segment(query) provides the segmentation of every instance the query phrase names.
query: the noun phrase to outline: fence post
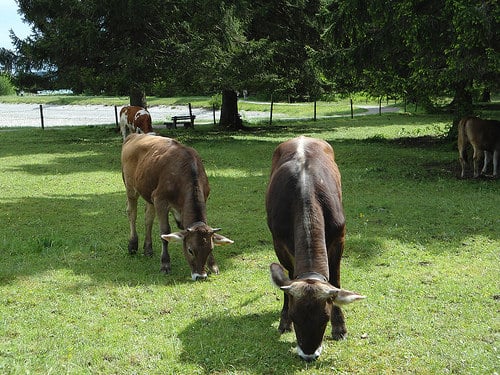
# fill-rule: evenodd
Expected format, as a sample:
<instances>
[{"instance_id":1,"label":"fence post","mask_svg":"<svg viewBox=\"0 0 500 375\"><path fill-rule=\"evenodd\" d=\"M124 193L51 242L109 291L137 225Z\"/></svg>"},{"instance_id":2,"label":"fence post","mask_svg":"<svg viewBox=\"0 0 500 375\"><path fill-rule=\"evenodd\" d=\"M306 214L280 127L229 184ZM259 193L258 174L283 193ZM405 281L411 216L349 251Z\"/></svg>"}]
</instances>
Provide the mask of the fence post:
<instances>
[{"instance_id":1,"label":"fence post","mask_svg":"<svg viewBox=\"0 0 500 375\"><path fill-rule=\"evenodd\" d=\"M188 103L189 113L191 125L191 128L194 128L194 121L192 113L192 108L191 103Z\"/></svg>"},{"instance_id":2,"label":"fence post","mask_svg":"<svg viewBox=\"0 0 500 375\"><path fill-rule=\"evenodd\" d=\"M213 122L215 126L216 124L216 111L215 104L212 105L213 109Z\"/></svg>"},{"instance_id":3,"label":"fence post","mask_svg":"<svg viewBox=\"0 0 500 375\"><path fill-rule=\"evenodd\" d=\"M354 116L353 109L353 101L351 97L350 99L350 105L351 115L351 119L353 119L353 114Z\"/></svg>"},{"instance_id":4,"label":"fence post","mask_svg":"<svg viewBox=\"0 0 500 375\"><path fill-rule=\"evenodd\" d=\"M41 103L39 106L40 111L41 123L41 127L43 131L44 129L44 123L43 108Z\"/></svg>"},{"instance_id":5,"label":"fence post","mask_svg":"<svg viewBox=\"0 0 500 375\"><path fill-rule=\"evenodd\" d=\"M114 108L115 118L116 128L118 128L119 127L118 118L117 106L115 104Z\"/></svg>"},{"instance_id":6,"label":"fence post","mask_svg":"<svg viewBox=\"0 0 500 375\"><path fill-rule=\"evenodd\" d=\"M273 103L273 98L271 95L271 100L270 115L269 125L271 126L272 125L273 109L274 101Z\"/></svg>"},{"instance_id":7,"label":"fence post","mask_svg":"<svg viewBox=\"0 0 500 375\"><path fill-rule=\"evenodd\" d=\"M314 119L312 120L316 121L317 119L317 102L315 98L314 103Z\"/></svg>"},{"instance_id":8,"label":"fence post","mask_svg":"<svg viewBox=\"0 0 500 375\"><path fill-rule=\"evenodd\" d=\"M380 97L379 100L379 115L383 114L382 113L381 108L382 97Z\"/></svg>"}]
</instances>

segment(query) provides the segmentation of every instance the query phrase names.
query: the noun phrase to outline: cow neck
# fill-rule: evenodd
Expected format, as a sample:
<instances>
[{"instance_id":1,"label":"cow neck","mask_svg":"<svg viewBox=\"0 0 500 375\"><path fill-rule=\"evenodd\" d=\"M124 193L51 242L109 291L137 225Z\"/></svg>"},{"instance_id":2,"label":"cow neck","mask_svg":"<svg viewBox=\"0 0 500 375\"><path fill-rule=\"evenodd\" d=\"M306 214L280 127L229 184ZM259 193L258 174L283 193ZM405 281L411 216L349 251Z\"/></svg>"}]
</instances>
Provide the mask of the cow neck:
<instances>
[{"instance_id":1,"label":"cow neck","mask_svg":"<svg viewBox=\"0 0 500 375\"><path fill-rule=\"evenodd\" d=\"M187 191L182 212L182 222L184 227L186 228L197 222L202 222L206 224L207 220L206 215L206 208L202 193L199 188L193 187L192 191Z\"/></svg>"},{"instance_id":2,"label":"cow neck","mask_svg":"<svg viewBox=\"0 0 500 375\"><path fill-rule=\"evenodd\" d=\"M322 227L320 223L315 224L309 224L310 226L295 234L295 255L294 253L295 271L295 275L314 274L318 274L327 279L329 278L328 254L325 246L325 242ZM296 228L301 228L299 224Z\"/></svg>"},{"instance_id":3,"label":"cow neck","mask_svg":"<svg viewBox=\"0 0 500 375\"><path fill-rule=\"evenodd\" d=\"M185 165L186 172L185 175L188 180L185 187L184 197L184 201L182 209L182 223L185 229L194 223L199 222L207 223L206 212L206 207L204 193L203 194L204 187L200 180L200 173L205 173L198 164L197 159L192 154L190 150L186 149L186 159L188 159Z\"/></svg>"},{"instance_id":4,"label":"cow neck","mask_svg":"<svg viewBox=\"0 0 500 375\"><path fill-rule=\"evenodd\" d=\"M321 281L327 280L329 276L328 261L328 256L325 244L325 226L323 216L322 208L316 197L316 191L313 181L311 181L306 163L299 169L297 186L298 194L295 204L295 208L296 214L294 220L294 226L295 266L296 274L301 275L308 274L321 276Z\"/></svg>"},{"instance_id":5,"label":"cow neck","mask_svg":"<svg viewBox=\"0 0 500 375\"><path fill-rule=\"evenodd\" d=\"M305 272L298 275L295 279L298 280L302 280L309 279L316 280L324 282L326 282L328 281L327 277L320 273L313 271L309 271L311 272Z\"/></svg>"},{"instance_id":6,"label":"cow neck","mask_svg":"<svg viewBox=\"0 0 500 375\"><path fill-rule=\"evenodd\" d=\"M197 181L193 181L192 187L186 191L186 195L184 201L184 206L182 212L182 222L185 228L196 222L202 222L206 224L207 220L207 217L205 201L202 190L199 185Z\"/></svg>"}]
</instances>

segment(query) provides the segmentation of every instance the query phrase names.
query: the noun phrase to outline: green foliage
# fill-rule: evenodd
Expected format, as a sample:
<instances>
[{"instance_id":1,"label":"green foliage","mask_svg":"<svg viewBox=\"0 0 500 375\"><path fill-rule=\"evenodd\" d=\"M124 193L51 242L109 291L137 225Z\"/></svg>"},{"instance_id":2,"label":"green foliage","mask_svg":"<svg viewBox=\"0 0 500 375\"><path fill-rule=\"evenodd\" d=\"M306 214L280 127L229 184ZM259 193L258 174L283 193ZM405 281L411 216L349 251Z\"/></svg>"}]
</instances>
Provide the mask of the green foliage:
<instances>
[{"instance_id":1,"label":"green foliage","mask_svg":"<svg viewBox=\"0 0 500 375\"><path fill-rule=\"evenodd\" d=\"M15 94L15 90L14 85L13 85L9 76L4 74L0 74L0 95L11 95Z\"/></svg>"},{"instance_id":2,"label":"green foliage","mask_svg":"<svg viewBox=\"0 0 500 375\"><path fill-rule=\"evenodd\" d=\"M337 83L336 90L354 92L363 89L376 96L387 94L404 95L411 100L416 100L422 105L432 108L432 97L447 94L455 97L457 117L471 113L472 93L474 85L494 91L499 81L499 64L497 43L499 6L490 1L442 0L420 2L404 1L395 2L375 1L363 2L361 7L358 1L332 1L325 16L328 27L324 37L329 48L325 49L323 57L327 76Z\"/></svg>"},{"instance_id":3,"label":"green foliage","mask_svg":"<svg viewBox=\"0 0 500 375\"><path fill-rule=\"evenodd\" d=\"M216 94L211 97L209 103L214 108L218 111L221 107L222 103L222 94Z\"/></svg>"},{"instance_id":4,"label":"green foliage","mask_svg":"<svg viewBox=\"0 0 500 375\"><path fill-rule=\"evenodd\" d=\"M272 129L261 126L253 132L218 132L212 127L197 127L193 131L157 129L162 135L173 136L198 150L204 161L212 188L208 204L208 220L236 243L214 250L222 272L203 282L190 282L189 270L179 247L170 246L174 271L168 277L159 273L160 236L155 225L155 257L127 255L128 228L119 158L122 138L109 127L80 127L61 129L12 129L1 131L0 178L2 193L0 216L0 372L7 374L44 373L91 374L374 374L435 373L488 374L498 372L497 354L498 332L498 204L499 180L460 180L456 149L440 137L451 122L449 117L422 115L393 114L312 122L288 122ZM265 220L264 199L272 153L278 143L301 133L326 139L333 145L341 172L347 225L346 249L342 264L342 286L367 295L367 300L345 308L349 338L339 343L325 337L325 350L318 361L307 364L296 357L294 333L278 336L277 329L283 294L269 283L269 264L276 260ZM144 220L141 209L138 224Z\"/></svg>"}]
</instances>

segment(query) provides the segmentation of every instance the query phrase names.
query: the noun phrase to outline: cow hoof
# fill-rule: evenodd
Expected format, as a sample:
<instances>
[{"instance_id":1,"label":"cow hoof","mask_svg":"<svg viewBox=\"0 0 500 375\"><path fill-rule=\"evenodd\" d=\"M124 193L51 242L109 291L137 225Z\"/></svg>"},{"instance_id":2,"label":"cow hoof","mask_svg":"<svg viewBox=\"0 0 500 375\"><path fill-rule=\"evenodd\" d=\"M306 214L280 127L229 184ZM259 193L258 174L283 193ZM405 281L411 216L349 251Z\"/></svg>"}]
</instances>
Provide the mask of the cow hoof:
<instances>
[{"instance_id":1,"label":"cow hoof","mask_svg":"<svg viewBox=\"0 0 500 375\"><path fill-rule=\"evenodd\" d=\"M280 333L281 334L292 331L292 327L291 323L286 323L280 322L280 324L278 330Z\"/></svg>"},{"instance_id":2,"label":"cow hoof","mask_svg":"<svg viewBox=\"0 0 500 375\"><path fill-rule=\"evenodd\" d=\"M149 257L153 256L153 252L152 243L145 243L143 248L144 254L144 256L148 256Z\"/></svg>"},{"instance_id":3,"label":"cow hoof","mask_svg":"<svg viewBox=\"0 0 500 375\"><path fill-rule=\"evenodd\" d=\"M137 253L138 247L138 240L136 239L131 239L133 240L129 240L128 248L129 254L133 255Z\"/></svg>"},{"instance_id":4,"label":"cow hoof","mask_svg":"<svg viewBox=\"0 0 500 375\"><path fill-rule=\"evenodd\" d=\"M165 274L169 274L171 272L171 268L170 264L166 264L168 265L162 265L160 271L161 272Z\"/></svg>"},{"instance_id":5,"label":"cow hoof","mask_svg":"<svg viewBox=\"0 0 500 375\"><path fill-rule=\"evenodd\" d=\"M347 331L344 329L335 329L337 330L332 330L332 339L338 341L342 340L347 339Z\"/></svg>"}]
</instances>

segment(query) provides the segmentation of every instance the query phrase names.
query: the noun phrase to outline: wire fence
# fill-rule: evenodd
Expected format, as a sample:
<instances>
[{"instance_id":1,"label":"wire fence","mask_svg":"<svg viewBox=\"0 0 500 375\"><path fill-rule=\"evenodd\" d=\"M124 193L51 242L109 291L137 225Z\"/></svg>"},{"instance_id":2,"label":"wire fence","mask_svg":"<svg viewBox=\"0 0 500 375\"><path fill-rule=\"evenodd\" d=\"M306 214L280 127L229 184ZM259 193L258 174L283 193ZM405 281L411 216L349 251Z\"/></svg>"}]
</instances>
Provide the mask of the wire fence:
<instances>
[{"instance_id":1,"label":"wire fence","mask_svg":"<svg viewBox=\"0 0 500 375\"><path fill-rule=\"evenodd\" d=\"M13 127L52 127L98 125L114 125L118 123L118 118L121 107L101 105L77 105L25 104L12 104L0 103L0 128ZM239 111L243 121L268 121L272 123L273 117L278 120L296 120L316 118L339 117L345 115L324 116L316 115L316 106L310 116L293 118L273 110L273 105L269 102L269 109L262 111ZM190 113L188 105L165 106L161 105L148 108L154 123L170 122L173 116L186 115ZM220 110L200 108L193 108L192 112L196 117L196 124L216 123L220 116ZM393 107L369 106L357 106L365 109L364 114L373 114L391 111L396 111L400 109Z\"/></svg>"},{"instance_id":2,"label":"wire fence","mask_svg":"<svg viewBox=\"0 0 500 375\"><path fill-rule=\"evenodd\" d=\"M50 127L73 126L96 125L113 125L117 123L121 106L89 105L54 105L46 104L42 105L36 104L10 104L0 103L0 127ZM174 106L156 106L148 108L154 122L159 122L170 121L172 116L189 114L189 110L187 105L178 105ZM213 122L214 113L210 110L199 108L193 108L193 114L196 116L197 122Z\"/></svg>"}]
</instances>

